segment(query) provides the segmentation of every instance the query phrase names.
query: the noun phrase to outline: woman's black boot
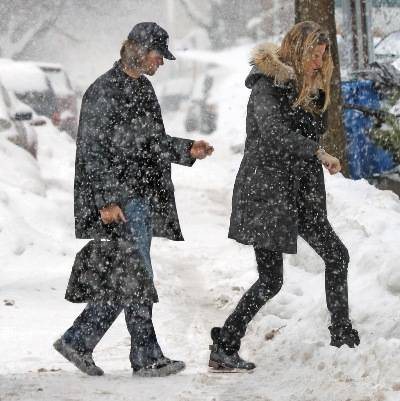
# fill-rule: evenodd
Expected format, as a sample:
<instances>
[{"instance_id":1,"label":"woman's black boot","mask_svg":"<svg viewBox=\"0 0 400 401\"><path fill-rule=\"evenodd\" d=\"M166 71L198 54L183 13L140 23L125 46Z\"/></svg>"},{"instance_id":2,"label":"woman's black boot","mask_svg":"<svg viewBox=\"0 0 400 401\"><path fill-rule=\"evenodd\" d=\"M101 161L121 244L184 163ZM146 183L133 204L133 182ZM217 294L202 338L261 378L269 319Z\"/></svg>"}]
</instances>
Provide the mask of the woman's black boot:
<instances>
[{"instance_id":1,"label":"woman's black boot","mask_svg":"<svg viewBox=\"0 0 400 401\"><path fill-rule=\"evenodd\" d=\"M331 335L331 341L330 345L340 348L344 344L352 348L359 345L360 341L359 336L357 330L353 329L351 323L347 322L347 323L338 324L334 324L328 327Z\"/></svg>"},{"instance_id":2,"label":"woman's black boot","mask_svg":"<svg viewBox=\"0 0 400 401\"><path fill-rule=\"evenodd\" d=\"M230 354L219 344L219 340L220 328L215 326L211 331L211 337L214 343L209 347L211 351L210 356L209 362L209 366L217 371L223 371L230 372L236 370L253 370L256 366L254 363L243 360L239 355L237 351Z\"/></svg>"}]
</instances>

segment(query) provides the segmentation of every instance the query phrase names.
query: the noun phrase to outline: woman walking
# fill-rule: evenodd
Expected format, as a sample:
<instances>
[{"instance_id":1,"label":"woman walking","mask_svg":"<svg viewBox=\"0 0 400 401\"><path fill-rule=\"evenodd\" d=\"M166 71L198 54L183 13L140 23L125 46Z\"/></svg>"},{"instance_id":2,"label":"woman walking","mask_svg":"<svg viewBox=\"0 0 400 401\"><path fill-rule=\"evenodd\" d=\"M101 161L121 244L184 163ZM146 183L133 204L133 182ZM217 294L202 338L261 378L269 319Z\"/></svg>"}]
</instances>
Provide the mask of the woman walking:
<instances>
[{"instance_id":1,"label":"woman walking","mask_svg":"<svg viewBox=\"0 0 400 401\"><path fill-rule=\"evenodd\" d=\"M253 363L245 361L237 354L249 323L264 304L280 291L283 281L283 253L296 254L298 234L307 241L325 263L325 286L327 307L331 315L331 345L339 347L345 344L352 348L359 344L359 338L349 319L347 283L348 251L333 230L327 218L325 189L322 165L333 175L341 170L340 161L326 152L318 144L325 130L326 111L330 101L330 85L333 66L328 35L317 23L306 21L295 25L285 36L280 47L265 44L255 49L251 63L253 67L246 81L246 86L252 90L248 104L246 128L247 134L244 155L234 186L229 237L241 243L254 246L259 278L243 296L222 327L214 327L211 331L212 343L209 365L214 368L241 369L249 370L256 367Z\"/></svg>"}]
</instances>

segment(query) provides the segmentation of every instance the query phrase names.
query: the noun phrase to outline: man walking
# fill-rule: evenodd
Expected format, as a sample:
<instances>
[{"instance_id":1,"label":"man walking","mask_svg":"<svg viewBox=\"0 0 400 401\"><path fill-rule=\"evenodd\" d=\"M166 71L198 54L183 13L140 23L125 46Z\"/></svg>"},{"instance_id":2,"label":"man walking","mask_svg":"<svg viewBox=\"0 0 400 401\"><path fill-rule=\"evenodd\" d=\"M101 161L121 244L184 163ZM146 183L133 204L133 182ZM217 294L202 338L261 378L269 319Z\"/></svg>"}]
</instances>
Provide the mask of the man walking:
<instances>
[{"instance_id":1,"label":"man walking","mask_svg":"<svg viewBox=\"0 0 400 401\"><path fill-rule=\"evenodd\" d=\"M75 225L77 238L93 239L76 255L65 298L72 302L86 302L87 306L66 332L54 344L55 349L82 371L90 375L100 375L104 373L93 361L92 354L95 347L123 309L131 340L130 359L134 374L142 376L163 376L181 371L185 366L184 362L171 360L165 357L158 343L152 321L152 305L159 300L154 284L150 253L151 238L155 235L178 241L183 240L174 199L174 189L171 178L171 162L190 166L198 159L202 159L212 154L213 149L206 141L194 141L168 136L165 132L160 107L152 85L145 75L154 75L165 59L175 60L168 48L168 33L154 22L144 22L134 26L120 50L121 58L111 69L97 79L88 89L83 97L78 131L75 172Z\"/></svg>"}]
</instances>

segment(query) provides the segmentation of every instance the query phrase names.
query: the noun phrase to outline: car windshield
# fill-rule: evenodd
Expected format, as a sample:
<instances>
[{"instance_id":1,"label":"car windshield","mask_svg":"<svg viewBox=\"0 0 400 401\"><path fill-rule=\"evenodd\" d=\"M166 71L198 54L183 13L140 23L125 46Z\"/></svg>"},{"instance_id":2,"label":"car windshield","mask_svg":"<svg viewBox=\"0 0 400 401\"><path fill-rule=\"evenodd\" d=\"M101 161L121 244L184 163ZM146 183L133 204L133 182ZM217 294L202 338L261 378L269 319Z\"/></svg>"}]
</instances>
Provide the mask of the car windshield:
<instances>
[{"instance_id":1,"label":"car windshield","mask_svg":"<svg viewBox=\"0 0 400 401\"><path fill-rule=\"evenodd\" d=\"M45 72L56 95L59 96L68 96L73 94L73 92L72 88L64 71L60 70L47 70L46 68Z\"/></svg>"},{"instance_id":2,"label":"car windshield","mask_svg":"<svg viewBox=\"0 0 400 401\"><path fill-rule=\"evenodd\" d=\"M37 113L48 117L52 116L56 109L56 104L53 92L48 79L43 71L33 63L27 62L18 62L8 61L0 63L0 77L6 89L16 95L19 100L28 105Z\"/></svg>"},{"instance_id":3,"label":"car windshield","mask_svg":"<svg viewBox=\"0 0 400 401\"><path fill-rule=\"evenodd\" d=\"M400 31L398 31L391 34L380 42L376 47L375 49L375 53L378 54L384 54L395 55L400 57Z\"/></svg>"}]
</instances>

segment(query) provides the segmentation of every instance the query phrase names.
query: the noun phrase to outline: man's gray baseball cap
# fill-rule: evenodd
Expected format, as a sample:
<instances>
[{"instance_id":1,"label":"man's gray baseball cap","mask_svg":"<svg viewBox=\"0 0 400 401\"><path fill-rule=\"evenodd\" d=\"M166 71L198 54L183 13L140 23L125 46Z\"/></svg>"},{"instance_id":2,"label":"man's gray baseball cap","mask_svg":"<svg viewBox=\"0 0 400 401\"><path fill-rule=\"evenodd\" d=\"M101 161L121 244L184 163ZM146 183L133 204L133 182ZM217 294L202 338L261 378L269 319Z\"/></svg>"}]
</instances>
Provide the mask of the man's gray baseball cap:
<instances>
[{"instance_id":1,"label":"man's gray baseball cap","mask_svg":"<svg viewBox=\"0 0 400 401\"><path fill-rule=\"evenodd\" d=\"M157 24L153 22L142 22L135 25L130 32L128 36L128 40L131 40L142 46L147 49L152 50L156 50L164 57L169 60L176 60L175 56L170 52L168 48L168 44L169 36L167 32Z\"/></svg>"}]
</instances>

